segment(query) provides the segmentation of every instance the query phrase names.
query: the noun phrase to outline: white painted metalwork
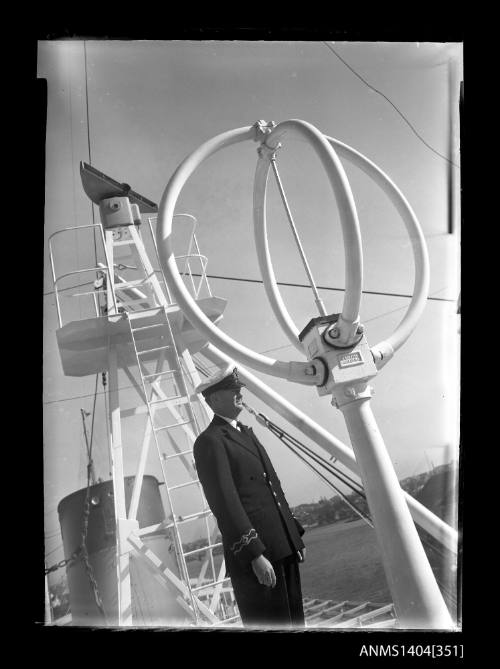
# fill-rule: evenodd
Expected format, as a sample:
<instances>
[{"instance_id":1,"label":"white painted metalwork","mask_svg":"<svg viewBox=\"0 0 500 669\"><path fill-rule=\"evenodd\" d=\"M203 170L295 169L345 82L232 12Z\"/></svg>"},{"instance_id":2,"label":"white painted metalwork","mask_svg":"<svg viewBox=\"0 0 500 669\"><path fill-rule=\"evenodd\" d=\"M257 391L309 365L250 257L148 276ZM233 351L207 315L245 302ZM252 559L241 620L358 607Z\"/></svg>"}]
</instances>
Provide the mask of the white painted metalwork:
<instances>
[{"instance_id":1,"label":"white painted metalwork","mask_svg":"<svg viewBox=\"0 0 500 669\"><path fill-rule=\"evenodd\" d=\"M53 622L52 609L50 599L50 594L49 590L48 577L46 572L45 577L44 586L45 584L45 624L50 624ZM47 568L46 566L45 564L45 568Z\"/></svg>"},{"instance_id":2,"label":"white painted metalwork","mask_svg":"<svg viewBox=\"0 0 500 669\"><path fill-rule=\"evenodd\" d=\"M378 369L385 365L397 350L408 338L415 327L425 307L429 283L429 260L422 231L414 212L404 196L390 178L376 165L354 149L330 137L324 137L334 147L338 154L351 162L373 179L392 202L405 224L412 246L415 264L415 275L413 296L404 317L392 335L371 348ZM277 319L291 343L303 354L303 348L298 339L299 330L293 322L283 302L274 274L267 239L265 208L260 203L265 201L265 191L268 167L265 160L273 164L274 155L268 151L262 153L257 168L254 192L255 232L256 245L260 269L270 304Z\"/></svg>"},{"instance_id":3,"label":"white painted metalwork","mask_svg":"<svg viewBox=\"0 0 500 669\"><path fill-rule=\"evenodd\" d=\"M425 306L428 294L430 270L426 243L421 227L412 208L405 197L389 177L376 165L363 155L351 147L329 136L325 136L338 153L358 167L378 185L388 197L400 215L406 227L412 247L415 262L413 295L407 310L405 314L393 333L386 339L373 346L372 349L378 369L385 365L392 356L403 344L408 338L416 326Z\"/></svg>"},{"instance_id":4,"label":"white painted metalwork","mask_svg":"<svg viewBox=\"0 0 500 669\"><path fill-rule=\"evenodd\" d=\"M48 242L59 324L64 330L57 283L71 274L98 271L105 277L104 288L74 295L93 297L96 322L103 320L96 301L99 294L106 294L106 328L99 325L94 333L107 338L107 368L109 372L110 435L117 535L117 571L120 625L133 625L129 561L131 552L146 562L155 579L176 596L177 603L199 623L217 625L238 619L226 611L221 596L228 582L223 561L216 573L212 550L222 547L208 523L211 515L189 460L192 450L173 445L175 453L163 454L158 442L159 434L182 428L191 442L201 430L191 404L200 400L185 384L186 374L193 388L199 380L188 347L179 333L183 320L178 308L198 330L197 339L211 342L202 352L210 359L219 363L234 359L261 372L306 385L317 385L319 394L332 393L333 403L343 412L356 454L241 367L241 376L252 391L287 420L361 476L379 540L387 576L400 622L406 627L449 628L452 624L410 516L449 548L456 551L457 533L401 490L369 406L371 391L368 382L410 335L420 317L427 296L429 273L425 240L413 211L399 190L379 168L353 149L323 134L309 123L295 119L278 124L261 122L218 135L191 154L177 169L162 195L155 236L150 217L148 222L161 270L153 269L135 221L121 228L114 224L104 231L100 224L86 228L100 227L105 263L57 277L52 250L52 235ZM186 180L205 159L223 148L250 139L260 143L254 190L255 239L264 285L273 310L286 335L307 361L285 362L269 358L238 344L214 325L221 315L200 307L203 285L212 297L206 274L207 258L200 253L195 234L196 218L188 214L174 214L175 205ZM376 366L362 357L368 348L359 323L363 271L360 230L353 195L338 155L345 157L371 176L393 202L408 229L415 260L414 294L407 311L394 333L371 349ZM327 172L338 205L345 249L346 289L341 314L329 318L318 293L297 233L275 163L275 154L284 135L299 135L310 143ZM310 324L300 335L288 313L277 288L267 240L265 203L268 172L271 165L275 176L323 322ZM136 518L150 440L155 440L173 520L139 530ZM146 413L147 418L128 517L125 508L121 418ZM133 381L125 359L120 357L123 333L121 323L126 321L141 379L140 397L146 406L120 412L117 375L119 365ZM175 575L139 538L172 528L181 579ZM196 487L204 504L203 509L180 518L174 513L173 491ZM199 519L204 520L209 544L197 549L184 550L180 525ZM172 224L175 216L185 216L194 224L186 253L175 257L172 244ZM168 480L168 464L177 460L183 464L191 479L175 484ZM185 558L208 552L197 578L190 577ZM114 263L114 249L128 246L136 266ZM361 355L362 367L338 364L338 345L345 355ZM167 409L172 417L165 425L154 424L155 412ZM143 277L131 281L117 273L122 269L139 269ZM85 356L72 368L66 352L66 363L76 376L86 364ZM201 265L200 281L195 283L191 262L196 259ZM73 336L68 327L58 340L61 348ZM176 381L174 393L166 394L160 383ZM145 366L148 359L156 362L154 374ZM179 272L176 261L184 262L184 271ZM87 320L85 337L93 333ZM213 579L205 579L210 565ZM348 613L362 611L363 604ZM161 330L169 334L162 342ZM139 349L139 341L149 345Z\"/></svg>"},{"instance_id":5,"label":"white painted metalwork","mask_svg":"<svg viewBox=\"0 0 500 669\"><path fill-rule=\"evenodd\" d=\"M58 282L64 278L71 275L76 275L84 273L101 271L108 272L108 268L113 267L107 255L107 251L103 228L101 224L89 224L91 225L66 227L51 234L48 239L49 258L54 288L59 327L62 327L63 323L61 313L58 290ZM69 272L59 276L56 276L53 242L53 238L60 234L75 230L83 230L86 229L98 229L102 243L104 255L106 259L106 267L98 266L92 268L82 269ZM117 310L116 299L113 291L112 297L115 310ZM98 315L97 310L96 306L96 315Z\"/></svg>"},{"instance_id":6,"label":"white painted metalwork","mask_svg":"<svg viewBox=\"0 0 500 669\"><path fill-rule=\"evenodd\" d=\"M204 343L194 331L188 330L177 305L170 300L162 270L153 268L137 225L105 228L105 207L101 207L104 225L84 226L101 229L104 262L96 262L96 267L73 271L57 277L52 246L48 245L58 306L58 283L67 276L96 271L107 278L92 292L76 292L75 298L98 294L105 297L105 307L99 307L94 299L94 320L64 323L60 308L58 340L62 355L65 350L68 373L80 375L90 372L96 360L92 347L106 347L102 359L109 376L109 438L116 526L116 577L118 600L118 623L121 627L137 624L133 617L133 592L131 581L130 556L134 555L148 566L196 624L212 624L234 614L235 606L232 591L221 588L227 581L223 559L216 571L212 550L222 547L215 539L217 528L202 492L192 461L192 449L182 448L171 432L178 427L191 445L202 428L192 405L197 402L202 415L208 413L193 389L201 382L184 338L196 349ZM136 518L151 441L156 443L157 455L173 519L140 531ZM200 253L193 226L184 260L186 277L196 298L207 305L212 318L218 318L217 309L225 302L211 295L206 276L206 258ZM136 468L128 514L125 503L122 422L127 416L136 416L146 414L142 444ZM193 553L183 545L180 527L198 520L205 526L205 546L195 553L204 555L200 571L193 584L185 558ZM157 532L172 532L179 576L139 541L139 536L148 537ZM180 517L176 509L175 492L188 486L197 486L201 506L199 511ZM118 378L118 369L123 369L144 405L121 411ZM167 473L174 457L189 477L188 481L177 482ZM190 263L194 260L202 264L201 280L195 283ZM167 434L172 454L164 454L158 440L160 435ZM139 388L128 364L137 364L141 380ZM155 422L155 414L168 412L170 419ZM136 270L136 275L129 279L118 272L122 270ZM123 264L123 251L132 259L132 264ZM75 355L83 356L76 367L71 360ZM201 292L206 286L209 298L200 298ZM126 352L127 348L134 352L133 358ZM225 600L231 605L228 614ZM184 378L189 378L189 389ZM148 367L154 361L154 370Z\"/></svg>"},{"instance_id":7,"label":"white painted metalwork","mask_svg":"<svg viewBox=\"0 0 500 669\"><path fill-rule=\"evenodd\" d=\"M409 628L451 628L452 621L417 533L390 459L370 408L371 387L367 384L408 337L418 321L427 295L428 281L428 262L425 241L417 220L407 202L380 170L375 171L377 181L393 200L402 215L411 236L415 259L415 292L407 313L392 336L370 351L359 322L359 310L362 291L362 256L360 231L354 201L347 178L331 141L311 124L295 119L278 124L258 122L251 128L242 128L219 135L196 150L180 165L165 188L159 208L157 232L157 247L163 271L177 301L193 324L221 351L261 372L299 383L318 386L319 395L332 393L332 403L343 412L352 442L382 554L385 571L400 621ZM206 158L222 148L247 139L257 139L260 143L254 190L254 213L257 247L265 287L275 314L285 333L295 346L306 353L309 362L285 363L265 357L241 345L226 335L207 319L191 298L180 277L171 243L172 220L177 199L187 179ZM346 275L346 286L342 313L310 321L300 335L301 347L296 344L298 335L278 293L267 245L265 206L267 174L280 140L287 133L300 135L310 143L325 168L337 201L344 240ZM373 171L373 164L360 160L363 169Z\"/></svg>"}]
</instances>

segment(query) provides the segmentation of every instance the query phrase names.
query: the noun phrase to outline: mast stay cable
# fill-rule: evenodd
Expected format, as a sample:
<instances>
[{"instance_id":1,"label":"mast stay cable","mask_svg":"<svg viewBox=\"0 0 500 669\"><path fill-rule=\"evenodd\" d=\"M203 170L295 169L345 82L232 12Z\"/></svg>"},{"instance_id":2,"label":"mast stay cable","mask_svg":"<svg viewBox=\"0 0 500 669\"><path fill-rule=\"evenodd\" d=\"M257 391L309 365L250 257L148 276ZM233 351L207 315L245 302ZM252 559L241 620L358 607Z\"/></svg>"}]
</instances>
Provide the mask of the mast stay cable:
<instances>
[{"instance_id":1,"label":"mast stay cable","mask_svg":"<svg viewBox=\"0 0 500 669\"><path fill-rule=\"evenodd\" d=\"M311 287L315 297L316 305L321 316L327 316L327 311L319 294L308 262L296 227L292 215L277 167L275 153L273 153L269 160L274 173L280 194L299 252L303 264Z\"/></svg>"}]
</instances>

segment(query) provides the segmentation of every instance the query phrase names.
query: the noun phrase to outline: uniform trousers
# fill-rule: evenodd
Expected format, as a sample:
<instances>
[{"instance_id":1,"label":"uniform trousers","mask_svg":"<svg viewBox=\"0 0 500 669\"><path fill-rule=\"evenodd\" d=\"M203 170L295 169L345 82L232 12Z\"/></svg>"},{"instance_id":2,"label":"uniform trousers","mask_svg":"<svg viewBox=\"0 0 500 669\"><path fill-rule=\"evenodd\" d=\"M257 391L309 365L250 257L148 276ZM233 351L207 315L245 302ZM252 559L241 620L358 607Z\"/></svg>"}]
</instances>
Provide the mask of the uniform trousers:
<instances>
[{"instance_id":1,"label":"uniform trousers","mask_svg":"<svg viewBox=\"0 0 500 669\"><path fill-rule=\"evenodd\" d=\"M234 593L242 621L245 626L262 627L304 627L304 615L298 559L294 554L272 563L276 577L276 584L273 588L260 584L250 564L242 566L232 556L226 555L226 566L231 579Z\"/></svg>"}]
</instances>

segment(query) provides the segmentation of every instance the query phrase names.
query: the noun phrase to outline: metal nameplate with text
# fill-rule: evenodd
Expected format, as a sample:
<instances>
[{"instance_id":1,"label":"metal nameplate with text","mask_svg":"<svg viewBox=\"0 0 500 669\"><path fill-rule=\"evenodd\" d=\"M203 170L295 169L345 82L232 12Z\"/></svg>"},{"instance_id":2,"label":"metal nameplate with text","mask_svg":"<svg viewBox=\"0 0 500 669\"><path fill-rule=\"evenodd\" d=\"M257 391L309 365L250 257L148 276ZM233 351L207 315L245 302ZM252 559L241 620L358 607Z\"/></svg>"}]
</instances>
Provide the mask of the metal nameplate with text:
<instances>
[{"instance_id":1,"label":"metal nameplate with text","mask_svg":"<svg viewBox=\"0 0 500 669\"><path fill-rule=\"evenodd\" d=\"M356 351L338 356L338 361L339 367L343 368L350 367L356 365L363 364L364 361L359 351Z\"/></svg>"}]
</instances>

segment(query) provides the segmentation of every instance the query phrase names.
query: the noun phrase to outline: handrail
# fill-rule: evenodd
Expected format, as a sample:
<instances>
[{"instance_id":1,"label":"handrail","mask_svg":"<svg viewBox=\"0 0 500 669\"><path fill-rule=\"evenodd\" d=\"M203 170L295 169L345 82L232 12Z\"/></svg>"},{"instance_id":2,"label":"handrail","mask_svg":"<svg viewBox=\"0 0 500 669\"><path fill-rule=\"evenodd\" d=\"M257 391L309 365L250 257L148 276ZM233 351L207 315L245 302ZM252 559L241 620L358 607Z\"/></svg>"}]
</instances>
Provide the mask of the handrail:
<instances>
[{"instance_id":1,"label":"handrail","mask_svg":"<svg viewBox=\"0 0 500 669\"><path fill-rule=\"evenodd\" d=\"M113 282L109 280L110 264L102 226L99 222L82 226L72 226L60 229L51 234L48 238L48 244L50 264L51 268L54 287L57 314L60 328L62 325L62 321L57 284L60 279L70 275L92 271L106 271L108 274L108 282L111 286L111 291L115 312L118 312L116 298L113 286ZM98 267L81 270L77 270L64 274L56 278L52 240L56 235L67 232L71 230L81 230L89 228L98 228L100 232L106 264L104 267ZM97 306L95 304L97 316Z\"/></svg>"},{"instance_id":2,"label":"handrail","mask_svg":"<svg viewBox=\"0 0 500 669\"><path fill-rule=\"evenodd\" d=\"M101 267L97 266L95 267L87 268L80 270L75 270L61 275L54 280L54 292L56 300L56 308L58 316L59 327L63 327L59 298L58 282L65 278L76 274L92 272L105 272L109 275L109 269L105 266ZM94 304L96 313L96 317L100 315L98 311L96 300L94 296ZM105 292L103 291L95 291L81 294L81 295L90 294L96 295L97 292ZM64 297L74 297L78 295L72 295ZM113 297L115 300L114 292L113 290ZM78 288L78 286L74 286L74 288ZM116 301L115 303L115 309L116 307Z\"/></svg>"},{"instance_id":3,"label":"handrail","mask_svg":"<svg viewBox=\"0 0 500 669\"><path fill-rule=\"evenodd\" d=\"M182 274L184 277L188 272L191 279L192 286L196 299L198 299L202 284L204 280L209 297L213 297L206 274L206 270L208 263L208 257L200 253L198 242L196 237L195 230L198 221L195 216L185 213L178 214L174 214L173 218L184 217L189 218L193 220L193 227L188 247L188 253L183 255L176 255L176 260L181 259L186 259L185 268ZM192 270L188 259L199 257L202 270L199 283L197 288L195 288ZM157 223L158 215L148 217L148 223L158 261L161 261L158 254L157 243L153 232L152 225L154 219ZM167 294L170 302L173 302L170 295L167 284ZM194 242L196 253L192 254L191 249ZM163 275L163 270L158 271Z\"/></svg>"}]
</instances>

